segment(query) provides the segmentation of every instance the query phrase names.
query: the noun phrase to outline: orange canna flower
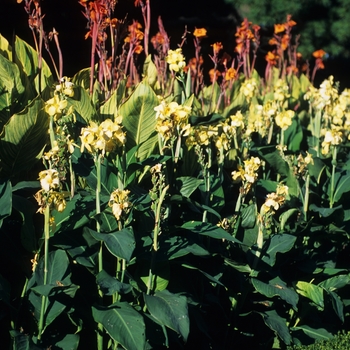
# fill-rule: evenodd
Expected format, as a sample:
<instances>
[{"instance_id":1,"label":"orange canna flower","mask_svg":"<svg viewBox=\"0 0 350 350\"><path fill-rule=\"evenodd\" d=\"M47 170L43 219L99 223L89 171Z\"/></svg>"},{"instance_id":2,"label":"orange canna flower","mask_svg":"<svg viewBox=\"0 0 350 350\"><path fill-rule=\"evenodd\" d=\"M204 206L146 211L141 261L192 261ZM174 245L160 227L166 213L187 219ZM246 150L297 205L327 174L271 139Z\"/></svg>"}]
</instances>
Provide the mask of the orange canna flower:
<instances>
[{"instance_id":1,"label":"orange canna flower","mask_svg":"<svg viewBox=\"0 0 350 350\"><path fill-rule=\"evenodd\" d=\"M205 28L195 28L194 32L193 33L194 36L200 39L206 37L207 31Z\"/></svg>"},{"instance_id":2,"label":"orange canna flower","mask_svg":"<svg viewBox=\"0 0 350 350\"><path fill-rule=\"evenodd\" d=\"M281 41L281 47L283 51L287 49L289 44L290 39L289 36L290 35L284 34Z\"/></svg>"},{"instance_id":3,"label":"orange canna flower","mask_svg":"<svg viewBox=\"0 0 350 350\"><path fill-rule=\"evenodd\" d=\"M141 46L140 44L136 46L134 50L134 53L139 54L143 51L143 49L142 44Z\"/></svg>"},{"instance_id":4,"label":"orange canna flower","mask_svg":"<svg viewBox=\"0 0 350 350\"><path fill-rule=\"evenodd\" d=\"M228 69L225 74L225 79L226 81L235 79L237 76L237 71L233 68L232 67Z\"/></svg>"},{"instance_id":5,"label":"orange canna flower","mask_svg":"<svg viewBox=\"0 0 350 350\"><path fill-rule=\"evenodd\" d=\"M273 45L277 45L278 43L276 39L277 38L271 38L268 43L270 43L268 44L272 46Z\"/></svg>"},{"instance_id":6,"label":"orange canna flower","mask_svg":"<svg viewBox=\"0 0 350 350\"><path fill-rule=\"evenodd\" d=\"M213 69L211 69L208 73L210 78L210 82L213 82L214 80L216 81L221 74L220 71Z\"/></svg>"},{"instance_id":7,"label":"orange canna flower","mask_svg":"<svg viewBox=\"0 0 350 350\"><path fill-rule=\"evenodd\" d=\"M316 58L324 58L322 57L326 55L326 52L323 50L322 49L315 51L314 53L313 51L313 56Z\"/></svg>"},{"instance_id":8,"label":"orange canna flower","mask_svg":"<svg viewBox=\"0 0 350 350\"><path fill-rule=\"evenodd\" d=\"M266 61L271 65L273 66L277 64L277 59L280 57L274 52L269 51L265 57Z\"/></svg>"},{"instance_id":9,"label":"orange canna flower","mask_svg":"<svg viewBox=\"0 0 350 350\"><path fill-rule=\"evenodd\" d=\"M278 34L284 32L285 30L285 25L283 24L275 24L274 27L274 34Z\"/></svg>"},{"instance_id":10,"label":"orange canna flower","mask_svg":"<svg viewBox=\"0 0 350 350\"><path fill-rule=\"evenodd\" d=\"M221 49L222 51L223 47L223 46L221 42L217 42L211 45L213 48L214 55L218 54Z\"/></svg>"}]
</instances>

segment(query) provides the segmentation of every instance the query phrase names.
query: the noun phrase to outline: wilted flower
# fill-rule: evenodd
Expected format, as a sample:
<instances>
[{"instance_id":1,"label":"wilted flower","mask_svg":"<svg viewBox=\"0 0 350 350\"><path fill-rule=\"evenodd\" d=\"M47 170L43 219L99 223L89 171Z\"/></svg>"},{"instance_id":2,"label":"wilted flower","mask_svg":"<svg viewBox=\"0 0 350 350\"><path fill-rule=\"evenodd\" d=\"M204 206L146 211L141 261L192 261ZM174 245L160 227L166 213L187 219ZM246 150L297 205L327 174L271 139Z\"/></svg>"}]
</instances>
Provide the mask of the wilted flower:
<instances>
[{"instance_id":1,"label":"wilted flower","mask_svg":"<svg viewBox=\"0 0 350 350\"><path fill-rule=\"evenodd\" d=\"M325 155L329 153L330 148L331 144L333 146L339 145L342 141L342 134L340 131L334 130L327 130L325 134L324 139L322 143L322 149L321 153Z\"/></svg>"},{"instance_id":2,"label":"wilted flower","mask_svg":"<svg viewBox=\"0 0 350 350\"><path fill-rule=\"evenodd\" d=\"M168 55L166 58L166 60L169 65L169 69L177 73L177 72L181 72L186 65L184 56L183 56L181 47L175 50L170 50L168 51Z\"/></svg>"},{"instance_id":3,"label":"wilted flower","mask_svg":"<svg viewBox=\"0 0 350 350\"><path fill-rule=\"evenodd\" d=\"M110 199L108 204L112 209L113 214L118 221L119 221L123 214L127 214L128 213L130 209L132 204L129 200L128 196L130 192L129 190L125 190L115 189L111 194Z\"/></svg>"},{"instance_id":4,"label":"wilted flower","mask_svg":"<svg viewBox=\"0 0 350 350\"><path fill-rule=\"evenodd\" d=\"M287 186L282 184L278 184L276 191L267 195L265 202L262 206L261 209L261 215L265 215L265 214L269 213L273 214L275 210L278 210L284 203L288 194L288 188Z\"/></svg>"}]
</instances>

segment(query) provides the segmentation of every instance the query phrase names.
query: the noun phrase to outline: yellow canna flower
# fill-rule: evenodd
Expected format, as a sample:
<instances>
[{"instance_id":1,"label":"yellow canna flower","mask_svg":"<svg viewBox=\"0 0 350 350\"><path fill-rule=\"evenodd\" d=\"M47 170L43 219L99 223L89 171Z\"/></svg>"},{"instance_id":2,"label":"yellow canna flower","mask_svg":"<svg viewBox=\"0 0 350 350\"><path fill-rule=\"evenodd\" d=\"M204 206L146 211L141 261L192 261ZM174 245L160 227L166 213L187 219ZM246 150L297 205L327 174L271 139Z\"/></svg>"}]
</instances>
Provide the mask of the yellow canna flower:
<instances>
[{"instance_id":1,"label":"yellow canna flower","mask_svg":"<svg viewBox=\"0 0 350 350\"><path fill-rule=\"evenodd\" d=\"M175 50L170 50L168 51L168 55L166 58L167 63L169 64L169 68L170 70L176 72L174 73L181 72L182 72L183 68L186 66L185 59L182 53L182 49L180 48L179 48Z\"/></svg>"},{"instance_id":2,"label":"yellow canna flower","mask_svg":"<svg viewBox=\"0 0 350 350\"><path fill-rule=\"evenodd\" d=\"M44 191L48 192L53 189L57 189L59 187L60 183L59 177L58 175L58 171L54 169L46 169L48 170L41 171L39 174L39 178L41 186Z\"/></svg>"},{"instance_id":3,"label":"yellow canna flower","mask_svg":"<svg viewBox=\"0 0 350 350\"><path fill-rule=\"evenodd\" d=\"M130 210L132 203L129 201L128 196L130 192L129 190L123 190L117 189L111 193L110 199L108 205L112 208L112 212L116 219L119 221L123 214L123 213L127 213Z\"/></svg>"}]
</instances>

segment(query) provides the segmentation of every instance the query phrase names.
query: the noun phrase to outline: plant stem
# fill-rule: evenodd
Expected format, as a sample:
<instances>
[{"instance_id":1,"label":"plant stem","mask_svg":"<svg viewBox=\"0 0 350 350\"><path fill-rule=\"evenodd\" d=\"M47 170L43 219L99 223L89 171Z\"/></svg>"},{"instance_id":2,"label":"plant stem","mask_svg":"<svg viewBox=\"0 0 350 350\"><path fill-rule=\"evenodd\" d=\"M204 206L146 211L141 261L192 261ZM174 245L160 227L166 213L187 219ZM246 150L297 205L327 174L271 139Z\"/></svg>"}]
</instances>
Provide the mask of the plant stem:
<instances>
[{"instance_id":1,"label":"plant stem","mask_svg":"<svg viewBox=\"0 0 350 350\"><path fill-rule=\"evenodd\" d=\"M151 263L149 274L147 290L146 294L149 295L151 291L153 288L153 281L152 283L156 253L158 250L158 237L160 230L161 217L161 212L162 204L165 198L166 193L169 188L169 184L168 186L164 187L160 195L157 205L155 213L155 225L153 235L153 245Z\"/></svg>"},{"instance_id":2,"label":"plant stem","mask_svg":"<svg viewBox=\"0 0 350 350\"><path fill-rule=\"evenodd\" d=\"M98 216L101 212L100 202L101 182L101 155L98 155L97 158L95 156L96 173L97 177L96 194L96 215ZM103 350L103 325L100 323L98 323L97 338L97 350ZM103 243L101 240L98 255L98 272L100 273L103 269ZM100 226L99 219L97 216L96 225L96 231L100 233ZM102 304L103 293L99 288L99 295L100 301Z\"/></svg>"},{"instance_id":3,"label":"plant stem","mask_svg":"<svg viewBox=\"0 0 350 350\"><path fill-rule=\"evenodd\" d=\"M334 203L334 199L335 181L335 174L337 163L337 148L338 147L334 146L332 156L332 171L331 180L330 199L330 208L332 208Z\"/></svg>"},{"instance_id":4,"label":"plant stem","mask_svg":"<svg viewBox=\"0 0 350 350\"><path fill-rule=\"evenodd\" d=\"M45 208L44 215L44 267L43 284L45 285L47 284L48 268L48 259L49 249L50 227L50 208L48 204ZM41 306L40 317L38 327L38 334L37 338L40 342L43 331L45 311L46 311L47 296L43 295L42 294Z\"/></svg>"},{"instance_id":5,"label":"plant stem","mask_svg":"<svg viewBox=\"0 0 350 350\"><path fill-rule=\"evenodd\" d=\"M310 176L307 172L306 178L305 185L304 206L303 204L304 218L304 220L307 221L308 206L309 202L309 190Z\"/></svg>"}]
</instances>

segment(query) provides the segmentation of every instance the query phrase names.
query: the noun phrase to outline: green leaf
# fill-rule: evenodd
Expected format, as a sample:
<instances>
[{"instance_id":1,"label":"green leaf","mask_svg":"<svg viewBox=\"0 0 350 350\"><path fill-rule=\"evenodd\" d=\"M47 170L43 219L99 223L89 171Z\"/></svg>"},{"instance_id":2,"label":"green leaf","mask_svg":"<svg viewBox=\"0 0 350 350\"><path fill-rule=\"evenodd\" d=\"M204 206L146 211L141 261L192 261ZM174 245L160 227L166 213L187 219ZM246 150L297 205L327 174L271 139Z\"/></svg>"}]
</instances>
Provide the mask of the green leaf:
<instances>
[{"instance_id":1,"label":"green leaf","mask_svg":"<svg viewBox=\"0 0 350 350\"><path fill-rule=\"evenodd\" d=\"M182 225L181 228L192 231L194 233L195 233L213 238L218 239L223 239L237 243L241 244L241 242L237 240L237 239L233 237L220 227L206 223L201 222L197 221L191 221Z\"/></svg>"},{"instance_id":2,"label":"green leaf","mask_svg":"<svg viewBox=\"0 0 350 350\"><path fill-rule=\"evenodd\" d=\"M285 143L288 147L288 151L296 152L300 150L300 146L303 139L303 133L302 128L300 124L299 119L295 118L293 118L292 124L288 129L284 131Z\"/></svg>"},{"instance_id":3,"label":"green leaf","mask_svg":"<svg viewBox=\"0 0 350 350\"><path fill-rule=\"evenodd\" d=\"M0 34L0 55L4 56L4 57L10 61L12 61L12 49L10 45L9 44L8 40L5 38Z\"/></svg>"},{"instance_id":4,"label":"green leaf","mask_svg":"<svg viewBox=\"0 0 350 350\"><path fill-rule=\"evenodd\" d=\"M119 113L123 118L122 123L127 133L127 139L126 148L127 152L135 146L140 145L136 152L136 157L141 161L147 158L152 152L158 140L158 136L155 129L156 121L154 108L159 104L159 100L154 92L147 83L141 82L129 97L125 103L120 106Z\"/></svg>"},{"instance_id":5,"label":"green leaf","mask_svg":"<svg viewBox=\"0 0 350 350\"><path fill-rule=\"evenodd\" d=\"M0 137L0 160L1 176L3 177L16 175L21 171L30 169L41 156L43 150L46 144L48 134L49 120L48 115L43 111L44 103L39 97L33 101L21 112L12 116L8 122L4 127Z\"/></svg>"},{"instance_id":6,"label":"green leaf","mask_svg":"<svg viewBox=\"0 0 350 350\"><path fill-rule=\"evenodd\" d=\"M3 220L12 213L12 194L11 183L8 179L7 181L2 179L0 179L0 228L1 228Z\"/></svg>"},{"instance_id":7,"label":"green leaf","mask_svg":"<svg viewBox=\"0 0 350 350\"><path fill-rule=\"evenodd\" d=\"M65 350L76 350L78 349L79 343L80 338L78 334L67 334L63 339L55 343L54 348Z\"/></svg>"},{"instance_id":8,"label":"green leaf","mask_svg":"<svg viewBox=\"0 0 350 350\"><path fill-rule=\"evenodd\" d=\"M252 278L252 283L254 287L259 293L264 295L267 297L271 298L275 296L279 296L283 300L289 303L296 311L298 310L297 305L299 298L298 294L292 289L287 287L287 285L278 277L270 280L268 284L261 281L255 278Z\"/></svg>"},{"instance_id":9,"label":"green leaf","mask_svg":"<svg viewBox=\"0 0 350 350\"><path fill-rule=\"evenodd\" d=\"M70 201L67 201L67 205L63 212L52 211L52 215L55 220L55 227L51 231L52 236L58 233L62 232L76 229L84 225L89 222L94 215L96 211L96 204L95 197L91 196L82 197L78 194L73 197ZM101 204L103 205L105 202L104 200Z\"/></svg>"},{"instance_id":10,"label":"green leaf","mask_svg":"<svg viewBox=\"0 0 350 350\"><path fill-rule=\"evenodd\" d=\"M101 105L99 110L100 118L103 121L107 119L111 119L113 122L115 118L116 118L118 114L117 105L117 90L115 90L110 97L105 103Z\"/></svg>"},{"instance_id":11,"label":"green leaf","mask_svg":"<svg viewBox=\"0 0 350 350\"><path fill-rule=\"evenodd\" d=\"M186 297L178 295L173 294L166 290L161 291L152 296L144 294L144 297L147 308L151 315L158 321L160 325L163 325L175 331L183 337L184 341L186 341L188 337L190 328L190 323L188 314L187 301Z\"/></svg>"},{"instance_id":12,"label":"green leaf","mask_svg":"<svg viewBox=\"0 0 350 350\"><path fill-rule=\"evenodd\" d=\"M25 77L21 77L21 72L18 66L1 55L0 56L0 74L1 78L0 83L0 132L3 127L8 121L12 115L20 112L33 100L36 94L26 85L29 84Z\"/></svg>"},{"instance_id":13,"label":"green leaf","mask_svg":"<svg viewBox=\"0 0 350 350\"><path fill-rule=\"evenodd\" d=\"M186 176L184 177L177 177L176 181L180 189L180 192L182 196L186 197L190 197L193 192L199 187L199 185L203 183L203 179L198 179L190 176Z\"/></svg>"},{"instance_id":14,"label":"green leaf","mask_svg":"<svg viewBox=\"0 0 350 350\"><path fill-rule=\"evenodd\" d=\"M98 120L98 116L96 110L93 105L90 97L87 91L80 86L74 86L74 93L73 97L67 97L67 105L68 109L71 105L74 109L74 112L78 114L87 124L91 120L95 121Z\"/></svg>"},{"instance_id":15,"label":"green leaf","mask_svg":"<svg viewBox=\"0 0 350 350\"><path fill-rule=\"evenodd\" d=\"M286 345L290 345L292 338L289 332L289 330L286 324L286 319L283 318L279 316L275 310L270 310L259 314L262 316L265 323L269 328L278 334L278 335L283 341Z\"/></svg>"},{"instance_id":16,"label":"green leaf","mask_svg":"<svg viewBox=\"0 0 350 350\"><path fill-rule=\"evenodd\" d=\"M337 293L330 291L327 292L331 299L333 308L335 312L339 318L342 323L344 323L344 304L343 302Z\"/></svg>"},{"instance_id":17,"label":"green leaf","mask_svg":"<svg viewBox=\"0 0 350 350\"><path fill-rule=\"evenodd\" d=\"M340 200L343 194L349 192L350 190L350 172L348 171L344 174L336 173L335 178L335 189L333 198L333 202L336 203ZM332 186L329 186L328 191L328 195L330 195L330 187Z\"/></svg>"},{"instance_id":18,"label":"green leaf","mask_svg":"<svg viewBox=\"0 0 350 350\"><path fill-rule=\"evenodd\" d=\"M315 304L323 309L324 307L324 303L323 290L322 288L311 283L306 282L302 281L300 281L296 284L297 290L297 291L300 295L304 296L314 302Z\"/></svg>"},{"instance_id":19,"label":"green leaf","mask_svg":"<svg viewBox=\"0 0 350 350\"><path fill-rule=\"evenodd\" d=\"M91 68L89 67L87 68L85 68L79 71L74 75L72 79L72 83L76 86L81 86L84 90L89 91L90 87L90 74Z\"/></svg>"},{"instance_id":20,"label":"green leaf","mask_svg":"<svg viewBox=\"0 0 350 350\"><path fill-rule=\"evenodd\" d=\"M299 211L299 210L295 208L292 208L282 213L279 218L281 229L281 231L283 231L287 222L293 215L298 213Z\"/></svg>"},{"instance_id":21,"label":"green leaf","mask_svg":"<svg viewBox=\"0 0 350 350\"><path fill-rule=\"evenodd\" d=\"M292 249L296 240L296 236L294 236L287 234L277 234L272 236L270 240L267 241L264 245L264 250L267 245L267 247L266 251L264 251L262 259L264 262L271 266L274 266L276 259L276 254L279 253L283 253L287 252Z\"/></svg>"},{"instance_id":22,"label":"green leaf","mask_svg":"<svg viewBox=\"0 0 350 350\"><path fill-rule=\"evenodd\" d=\"M327 340L333 338L333 335L323 328L317 328L319 329L313 328L312 328L306 325L301 325L303 326L294 327L290 330L296 331L294 330L301 330L307 335L312 338L316 340Z\"/></svg>"},{"instance_id":23,"label":"green leaf","mask_svg":"<svg viewBox=\"0 0 350 350\"><path fill-rule=\"evenodd\" d=\"M321 287L327 291L332 292L349 284L350 280L350 276L348 275L339 275L330 278L318 284L319 287Z\"/></svg>"},{"instance_id":24,"label":"green leaf","mask_svg":"<svg viewBox=\"0 0 350 350\"><path fill-rule=\"evenodd\" d=\"M113 232L107 234L103 233L99 233L88 228L89 227L84 227L84 231L89 232L96 240L103 241L110 252L115 256L124 259L128 262L130 261L133 252L135 247L135 239L132 227L125 228L119 231Z\"/></svg>"},{"instance_id":25,"label":"green leaf","mask_svg":"<svg viewBox=\"0 0 350 350\"><path fill-rule=\"evenodd\" d=\"M310 211L312 211L318 213L321 218L323 217L325 218L330 217L338 212L338 214L342 212L343 208L344 207L340 205L336 207L332 208L327 208L317 207L316 204L312 203L309 207Z\"/></svg>"},{"instance_id":26,"label":"green leaf","mask_svg":"<svg viewBox=\"0 0 350 350\"><path fill-rule=\"evenodd\" d=\"M144 350L146 342L145 337L145 325L142 316L131 306L125 302L119 302L107 308L97 307L92 307L92 311L93 317L96 322L101 323L110 336L117 342L121 344L125 349L132 350Z\"/></svg>"},{"instance_id":27,"label":"green leaf","mask_svg":"<svg viewBox=\"0 0 350 350\"><path fill-rule=\"evenodd\" d=\"M109 275L106 271L102 270L103 271L100 271L96 277L96 282L99 286L104 295L112 295L117 292L121 294L125 294L129 293L132 289L131 285L118 281L117 279Z\"/></svg>"},{"instance_id":28,"label":"green leaf","mask_svg":"<svg viewBox=\"0 0 350 350\"><path fill-rule=\"evenodd\" d=\"M155 91L156 85L156 84L158 81L158 72L156 67L152 60L152 56L150 55L148 55L144 63L143 72L145 78L150 87L152 87Z\"/></svg>"},{"instance_id":29,"label":"green leaf","mask_svg":"<svg viewBox=\"0 0 350 350\"><path fill-rule=\"evenodd\" d=\"M241 219L242 217L241 226L244 228L252 228L256 225L257 208L256 204L252 204L242 209L241 210Z\"/></svg>"},{"instance_id":30,"label":"green leaf","mask_svg":"<svg viewBox=\"0 0 350 350\"><path fill-rule=\"evenodd\" d=\"M38 55L37 51L17 36L16 35L15 42L15 62L21 69L25 75L28 79L30 84L26 84L26 88L34 94L34 96L40 93L44 99L48 99L50 96L50 91L54 82L51 71L48 65L44 59L41 60L40 81L39 78L39 68ZM36 93L31 89L35 88Z\"/></svg>"}]
</instances>

